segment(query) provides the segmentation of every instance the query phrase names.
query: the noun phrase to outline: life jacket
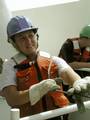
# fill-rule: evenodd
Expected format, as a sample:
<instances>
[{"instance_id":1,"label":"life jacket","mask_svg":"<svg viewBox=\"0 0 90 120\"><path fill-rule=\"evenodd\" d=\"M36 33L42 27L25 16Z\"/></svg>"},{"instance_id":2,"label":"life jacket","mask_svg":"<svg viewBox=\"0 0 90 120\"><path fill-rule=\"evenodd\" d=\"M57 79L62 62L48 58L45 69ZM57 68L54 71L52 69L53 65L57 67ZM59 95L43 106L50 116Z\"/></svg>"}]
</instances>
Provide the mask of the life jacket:
<instances>
[{"instance_id":1,"label":"life jacket","mask_svg":"<svg viewBox=\"0 0 90 120\"><path fill-rule=\"evenodd\" d=\"M81 51L78 40L80 39L78 38L69 38L71 39L67 39L67 41L72 41L73 49L73 58L78 61L81 61L81 55L82 55Z\"/></svg>"},{"instance_id":2,"label":"life jacket","mask_svg":"<svg viewBox=\"0 0 90 120\"><path fill-rule=\"evenodd\" d=\"M90 48L88 47L82 49L80 48L78 40L81 38L71 38L73 39L69 39L67 40L71 40L73 44L73 51L74 49L73 53L74 51L73 57L74 55L75 60L85 62L89 62L90 60Z\"/></svg>"},{"instance_id":3,"label":"life jacket","mask_svg":"<svg viewBox=\"0 0 90 120\"><path fill-rule=\"evenodd\" d=\"M88 62L90 62L90 47L86 47L83 52L82 57L83 55L83 61Z\"/></svg>"},{"instance_id":4,"label":"life jacket","mask_svg":"<svg viewBox=\"0 0 90 120\"><path fill-rule=\"evenodd\" d=\"M17 87L18 91L21 91L29 89L31 86L35 84L40 82L42 80L48 79L48 69L50 62L50 58L42 57L44 56L39 56L37 60L37 65L33 64L32 63L29 67L29 61L27 59L22 61L17 65L22 65L23 67L23 64L25 68L21 67L21 69L18 69L16 73L17 81ZM16 109L16 107L20 109L20 116L23 117L39 113L45 111L54 109L58 107L62 107L68 105L69 103L68 99L64 96L64 94L57 91L52 91L54 92L48 92L48 94L43 97L40 101L35 104L36 105L31 106L30 102L27 103L22 105L14 106L12 107L15 107ZM57 65L53 63L52 63L50 71L50 75L52 79L57 77L58 73ZM61 87L61 84L60 85Z\"/></svg>"}]
</instances>

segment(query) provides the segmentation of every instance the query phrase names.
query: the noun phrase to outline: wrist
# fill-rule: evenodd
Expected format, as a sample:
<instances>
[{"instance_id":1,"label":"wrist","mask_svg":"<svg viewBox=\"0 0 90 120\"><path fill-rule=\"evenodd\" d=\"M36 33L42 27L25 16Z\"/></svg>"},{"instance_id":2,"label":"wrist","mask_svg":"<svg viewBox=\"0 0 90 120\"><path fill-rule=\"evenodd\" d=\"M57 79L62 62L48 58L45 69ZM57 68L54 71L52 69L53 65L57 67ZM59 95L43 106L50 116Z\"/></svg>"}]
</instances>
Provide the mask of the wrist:
<instances>
[{"instance_id":1,"label":"wrist","mask_svg":"<svg viewBox=\"0 0 90 120\"><path fill-rule=\"evenodd\" d=\"M34 84L36 85L32 85L29 89L29 99L31 103L31 105L33 105L37 103L40 99L40 91L38 85L39 84Z\"/></svg>"}]
</instances>

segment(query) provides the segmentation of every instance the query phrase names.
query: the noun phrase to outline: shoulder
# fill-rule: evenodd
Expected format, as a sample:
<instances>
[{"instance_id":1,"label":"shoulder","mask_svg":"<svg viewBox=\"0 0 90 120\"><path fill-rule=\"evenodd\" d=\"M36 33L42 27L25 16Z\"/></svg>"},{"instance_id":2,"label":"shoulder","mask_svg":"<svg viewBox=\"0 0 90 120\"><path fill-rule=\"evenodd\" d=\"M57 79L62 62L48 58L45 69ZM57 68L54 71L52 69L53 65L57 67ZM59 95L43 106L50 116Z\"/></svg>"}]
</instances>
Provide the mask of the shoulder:
<instances>
[{"instance_id":1,"label":"shoulder","mask_svg":"<svg viewBox=\"0 0 90 120\"><path fill-rule=\"evenodd\" d=\"M71 39L67 39L63 44L61 47L60 51L63 55L63 52L68 52L69 53L72 49L73 51L73 43Z\"/></svg>"},{"instance_id":2,"label":"shoulder","mask_svg":"<svg viewBox=\"0 0 90 120\"><path fill-rule=\"evenodd\" d=\"M62 46L64 47L68 46L72 46L73 45L72 38L68 38L63 44Z\"/></svg>"},{"instance_id":3,"label":"shoulder","mask_svg":"<svg viewBox=\"0 0 90 120\"><path fill-rule=\"evenodd\" d=\"M54 62L53 58L54 57L49 54L49 53L41 51L40 52L40 56L38 58L38 62L40 66L48 68L49 66L49 65L53 67L56 67L58 65Z\"/></svg>"},{"instance_id":4,"label":"shoulder","mask_svg":"<svg viewBox=\"0 0 90 120\"><path fill-rule=\"evenodd\" d=\"M3 63L3 70L1 75L0 76L0 87L1 91L4 87L11 85L16 85L16 80L15 82L16 78L15 80L16 72L14 68L15 62L11 59Z\"/></svg>"},{"instance_id":5,"label":"shoulder","mask_svg":"<svg viewBox=\"0 0 90 120\"><path fill-rule=\"evenodd\" d=\"M2 75L5 76L5 77L10 75L11 76L15 74L16 73L16 69L15 71L14 67L16 63L11 59L3 63L3 66Z\"/></svg>"},{"instance_id":6,"label":"shoulder","mask_svg":"<svg viewBox=\"0 0 90 120\"><path fill-rule=\"evenodd\" d=\"M54 56L52 58L54 62L58 67L59 74L61 74L64 70L68 70L66 69L70 67L66 62L66 61L61 58Z\"/></svg>"},{"instance_id":7,"label":"shoulder","mask_svg":"<svg viewBox=\"0 0 90 120\"><path fill-rule=\"evenodd\" d=\"M39 51L39 55L37 60L40 65L45 66L49 64L50 63L51 55L48 53L43 51Z\"/></svg>"},{"instance_id":8,"label":"shoulder","mask_svg":"<svg viewBox=\"0 0 90 120\"><path fill-rule=\"evenodd\" d=\"M3 67L7 67L5 66L9 67L13 67L15 65L15 61L14 63L13 59L10 59L8 60L3 63Z\"/></svg>"},{"instance_id":9,"label":"shoulder","mask_svg":"<svg viewBox=\"0 0 90 120\"><path fill-rule=\"evenodd\" d=\"M42 51L39 52L40 56L44 57L49 58L51 57L50 53Z\"/></svg>"},{"instance_id":10,"label":"shoulder","mask_svg":"<svg viewBox=\"0 0 90 120\"><path fill-rule=\"evenodd\" d=\"M52 60L56 63L61 62L59 63L65 62L65 60L61 58L56 56L52 56Z\"/></svg>"},{"instance_id":11,"label":"shoulder","mask_svg":"<svg viewBox=\"0 0 90 120\"><path fill-rule=\"evenodd\" d=\"M27 57L23 54L19 52L20 53L18 53L11 58L12 60L13 58L13 61L17 64L18 64L27 59Z\"/></svg>"},{"instance_id":12,"label":"shoulder","mask_svg":"<svg viewBox=\"0 0 90 120\"><path fill-rule=\"evenodd\" d=\"M65 67L65 68L69 66L64 59L61 58L56 56L52 56L52 59L56 65L57 64L60 68L60 66Z\"/></svg>"}]
</instances>

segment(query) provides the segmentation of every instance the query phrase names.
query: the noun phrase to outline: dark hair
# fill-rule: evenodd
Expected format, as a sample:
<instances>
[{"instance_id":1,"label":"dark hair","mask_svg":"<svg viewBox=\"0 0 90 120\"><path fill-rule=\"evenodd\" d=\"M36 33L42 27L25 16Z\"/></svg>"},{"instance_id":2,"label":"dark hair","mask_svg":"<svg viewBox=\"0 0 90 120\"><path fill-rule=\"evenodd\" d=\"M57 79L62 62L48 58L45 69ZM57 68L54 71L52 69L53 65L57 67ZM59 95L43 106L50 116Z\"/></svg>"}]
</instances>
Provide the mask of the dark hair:
<instances>
[{"instance_id":1,"label":"dark hair","mask_svg":"<svg viewBox=\"0 0 90 120\"><path fill-rule=\"evenodd\" d=\"M14 34L11 38L11 39L15 44L15 36ZM39 35L37 34L36 33L33 29L34 34L36 34L37 38L38 41L39 39Z\"/></svg>"}]
</instances>

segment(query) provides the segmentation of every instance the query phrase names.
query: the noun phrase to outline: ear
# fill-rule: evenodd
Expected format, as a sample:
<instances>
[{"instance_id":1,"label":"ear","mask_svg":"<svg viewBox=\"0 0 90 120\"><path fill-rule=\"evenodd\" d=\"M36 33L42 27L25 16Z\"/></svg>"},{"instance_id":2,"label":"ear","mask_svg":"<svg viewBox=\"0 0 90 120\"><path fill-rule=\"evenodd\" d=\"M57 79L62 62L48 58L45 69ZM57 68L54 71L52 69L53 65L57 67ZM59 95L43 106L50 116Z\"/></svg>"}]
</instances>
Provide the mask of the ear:
<instances>
[{"instance_id":1,"label":"ear","mask_svg":"<svg viewBox=\"0 0 90 120\"><path fill-rule=\"evenodd\" d=\"M16 44L15 44L14 40L10 38L9 40L9 44L10 42L16 50L18 49Z\"/></svg>"},{"instance_id":2,"label":"ear","mask_svg":"<svg viewBox=\"0 0 90 120\"><path fill-rule=\"evenodd\" d=\"M39 40L39 36L40 35L36 34L37 38L37 40Z\"/></svg>"}]
</instances>

